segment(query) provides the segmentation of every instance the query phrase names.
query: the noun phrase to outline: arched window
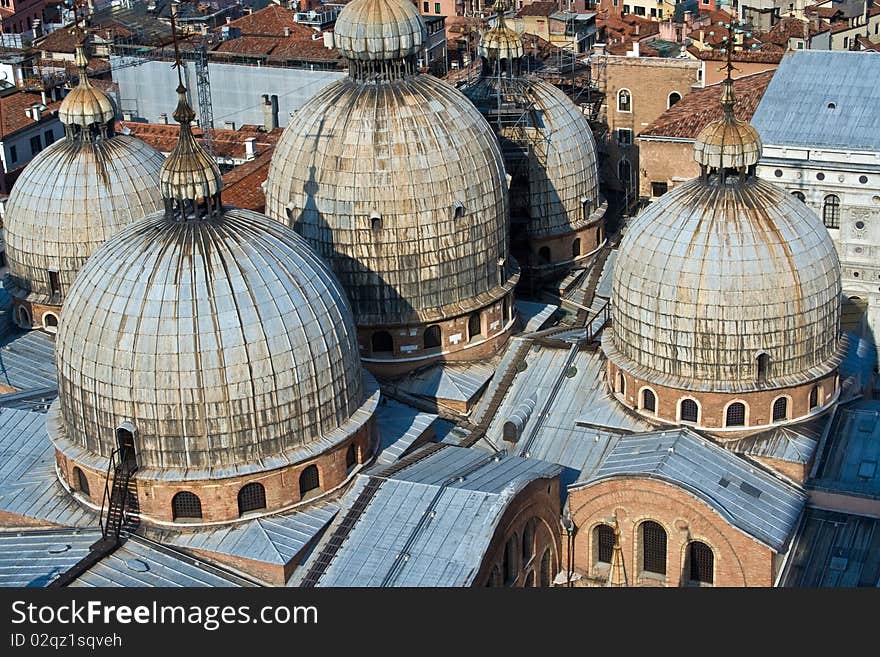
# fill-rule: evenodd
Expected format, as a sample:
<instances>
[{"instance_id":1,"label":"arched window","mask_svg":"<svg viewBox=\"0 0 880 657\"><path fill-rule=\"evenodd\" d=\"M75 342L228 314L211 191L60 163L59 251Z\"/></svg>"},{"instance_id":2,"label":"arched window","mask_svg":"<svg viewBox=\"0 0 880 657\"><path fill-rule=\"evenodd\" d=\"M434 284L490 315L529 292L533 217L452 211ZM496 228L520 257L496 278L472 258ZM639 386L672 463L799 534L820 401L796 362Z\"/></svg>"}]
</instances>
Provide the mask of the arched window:
<instances>
[{"instance_id":1,"label":"arched window","mask_svg":"<svg viewBox=\"0 0 880 657\"><path fill-rule=\"evenodd\" d=\"M628 89L622 89L618 91L617 102L617 109L621 112L632 112L632 98Z\"/></svg>"},{"instance_id":2,"label":"arched window","mask_svg":"<svg viewBox=\"0 0 880 657\"><path fill-rule=\"evenodd\" d=\"M614 534L614 530L610 525L604 524L598 524L593 531L594 553L594 563L610 564L613 556Z\"/></svg>"},{"instance_id":3,"label":"arched window","mask_svg":"<svg viewBox=\"0 0 880 657\"><path fill-rule=\"evenodd\" d=\"M238 504L240 516L252 511L262 510L266 508L266 503L265 490L262 484L254 482L246 485L241 488L238 494Z\"/></svg>"},{"instance_id":4,"label":"arched window","mask_svg":"<svg viewBox=\"0 0 880 657\"><path fill-rule=\"evenodd\" d=\"M642 394L642 409L648 411L652 412L656 412L656 398L654 393L649 389L643 389Z\"/></svg>"},{"instance_id":5,"label":"arched window","mask_svg":"<svg viewBox=\"0 0 880 657\"><path fill-rule=\"evenodd\" d=\"M668 109L674 105L681 100L681 95L677 92L671 92L668 97Z\"/></svg>"},{"instance_id":6,"label":"arched window","mask_svg":"<svg viewBox=\"0 0 880 657\"><path fill-rule=\"evenodd\" d=\"M530 570L527 575L525 582L524 587L529 588L533 588L536 586L535 581L535 574L533 570Z\"/></svg>"},{"instance_id":7,"label":"arched window","mask_svg":"<svg viewBox=\"0 0 880 657\"><path fill-rule=\"evenodd\" d=\"M522 558L523 564L526 564L532 556L534 551L535 529L536 521L533 518L526 523L523 531L522 548Z\"/></svg>"},{"instance_id":8,"label":"arched window","mask_svg":"<svg viewBox=\"0 0 880 657\"><path fill-rule=\"evenodd\" d=\"M551 252L549 247L544 246L539 249L539 257L543 265L551 262Z\"/></svg>"},{"instance_id":9,"label":"arched window","mask_svg":"<svg viewBox=\"0 0 880 657\"><path fill-rule=\"evenodd\" d=\"M618 164L618 178L621 184L627 187L631 186L631 168L630 163L626 160L621 160Z\"/></svg>"},{"instance_id":10,"label":"arched window","mask_svg":"<svg viewBox=\"0 0 880 657\"><path fill-rule=\"evenodd\" d=\"M80 468L74 467L73 471L74 483L76 490L86 496L90 496L90 491L88 479Z\"/></svg>"},{"instance_id":11,"label":"arched window","mask_svg":"<svg viewBox=\"0 0 880 657\"><path fill-rule=\"evenodd\" d=\"M469 340L473 340L480 337L482 333L481 324L481 317L479 313L474 313L469 317L468 324L468 330Z\"/></svg>"},{"instance_id":12,"label":"arched window","mask_svg":"<svg viewBox=\"0 0 880 657\"><path fill-rule=\"evenodd\" d=\"M299 479L300 498L303 499L310 493L314 491L320 491L320 481L319 472L317 466L313 464L305 468L301 473Z\"/></svg>"},{"instance_id":13,"label":"arched window","mask_svg":"<svg viewBox=\"0 0 880 657\"><path fill-rule=\"evenodd\" d=\"M19 325L23 328L31 328L31 320L30 315L27 309L23 306L19 306L17 315Z\"/></svg>"},{"instance_id":14,"label":"arched window","mask_svg":"<svg viewBox=\"0 0 880 657\"><path fill-rule=\"evenodd\" d=\"M819 405L819 387L815 386L810 390L809 403L809 409L811 410L815 408Z\"/></svg>"},{"instance_id":15,"label":"arched window","mask_svg":"<svg viewBox=\"0 0 880 657\"><path fill-rule=\"evenodd\" d=\"M466 212L464 205L460 202L456 202L454 205L454 210L453 215L454 219L460 219L464 217Z\"/></svg>"},{"instance_id":16,"label":"arched window","mask_svg":"<svg viewBox=\"0 0 880 657\"><path fill-rule=\"evenodd\" d=\"M577 238L573 241L572 248L572 257L575 258L579 257L581 254L581 238Z\"/></svg>"},{"instance_id":17,"label":"arched window","mask_svg":"<svg viewBox=\"0 0 880 657\"><path fill-rule=\"evenodd\" d=\"M508 540L505 546L503 560L503 565L504 585L510 585L516 580L518 567L517 561L518 549L518 540L515 533Z\"/></svg>"},{"instance_id":18,"label":"arched window","mask_svg":"<svg viewBox=\"0 0 880 657\"><path fill-rule=\"evenodd\" d=\"M728 406L726 413L726 427L745 426L745 421L746 409L744 404L740 402L734 402Z\"/></svg>"},{"instance_id":19,"label":"arched window","mask_svg":"<svg viewBox=\"0 0 880 657\"><path fill-rule=\"evenodd\" d=\"M838 196L831 193L824 198L823 209L823 220L826 227L835 229L840 227L840 200Z\"/></svg>"},{"instance_id":20,"label":"arched window","mask_svg":"<svg viewBox=\"0 0 880 657\"><path fill-rule=\"evenodd\" d=\"M43 325L45 330L51 333L57 332L58 322L58 318L55 314L47 312L43 316Z\"/></svg>"},{"instance_id":21,"label":"arched window","mask_svg":"<svg viewBox=\"0 0 880 657\"><path fill-rule=\"evenodd\" d=\"M798 198L801 202L805 202L805 196L802 192L798 191L791 192L794 197Z\"/></svg>"},{"instance_id":22,"label":"arched window","mask_svg":"<svg viewBox=\"0 0 880 657\"><path fill-rule=\"evenodd\" d=\"M391 334L386 331L378 331L373 333L371 340L372 354L382 353L393 353L393 340Z\"/></svg>"},{"instance_id":23,"label":"arched window","mask_svg":"<svg viewBox=\"0 0 880 657\"><path fill-rule=\"evenodd\" d=\"M699 409L697 402L692 399L683 399L681 402L680 413L681 421L686 422L691 422L698 423Z\"/></svg>"},{"instance_id":24,"label":"arched window","mask_svg":"<svg viewBox=\"0 0 880 657\"><path fill-rule=\"evenodd\" d=\"M540 570L540 575L539 582L541 587L550 587L552 583L552 556L551 549L548 547L544 552L541 559Z\"/></svg>"},{"instance_id":25,"label":"arched window","mask_svg":"<svg viewBox=\"0 0 880 657\"><path fill-rule=\"evenodd\" d=\"M642 562L642 571L666 575L667 536L663 527L654 521L646 521L640 525Z\"/></svg>"},{"instance_id":26,"label":"arched window","mask_svg":"<svg viewBox=\"0 0 880 657\"><path fill-rule=\"evenodd\" d=\"M591 203L591 199L585 197L581 197L582 208L583 214L582 221L588 221L592 211Z\"/></svg>"},{"instance_id":27,"label":"arched window","mask_svg":"<svg viewBox=\"0 0 880 657\"><path fill-rule=\"evenodd\" d=\"M756 377L758 382L766 381L769 372L770 360L770 356L765 352L761 352L756 359Z\"/></svg>"},{"instance_id":28,"label":"arched window","mask_svg":"<svg viewBox=\"0 0 880 657\"><path fill-rule=\"evenodd\" d=\"M787 419L788 415L788 399L785 397L780 397L775 400L772 407L772 419L774 422Z\"/></svg>"},{"instance_id":29,"label":"arched window","mask_svg":"<svg viewBox=\"0 0 880 657\"><path fill-rule=\"evenodd\" d=\"M617 392L621 394L621 395L625 395L626 391L626 381L624 376L622 372L618 371L616 379L617 381Z\"/></svg>"},{"instance_id":30,"label":"arched window","mask_svg":"<svg viewBox=\"0 0 880 657\"><path fill-rule=\"evenodd\" d=\"M713 584L714 580L714 555L710 547L700 541L695 541L688 544L689 582L704 584Z\"/></svg>"},{"instance_id":31,"label":"arched window","mask_svg":"<svg viewBox=\"0 0 880 657\"><path fill-rule=\"evenodd\" d=\"M502 321L505 322L509 321L510 317L510 303L509 298L505 296L502 301Z\"/></svg>"},{"instance_id":32,"label":"arched window","mask_svg":"<svg viewBox=\"0 0 880 657\"><path fill-rule=\"evenodd\" d=\"M346 455L346 468L349 470L357 464L357 451L355 445L351 444L348 448Z\"/></svg>"},{"instance_id":33,"label":"arched window","mask_svg":"<svg viewBox=\"0 0 880 657\"><path fill-rule=\"evenodd\" d=\"M374 212L370 214L371 228L372 232L378 232L382 230L382 218L378 213Z\"/></svg>"},{"instance_id":34,"label":"arched window","mask_svg":"<svg viewBox=\"0 0 880 657\"><path fill-rule=\"evenodd\" d=\"M439 325L431 325L425 330L424 337L424 349L431 349L441 347L442 339L441 329Z\"/></svg>"},{"instance_id":35,"label":"arched window","mask_svg":"<svg viewBox=\"0 0 880 657\"><path fill-rule=\"evenodd\" d=\"M200 500L196 495L188 491L182 491L174 495L171 502L172 508L172 516L175 521L179 519L202 519L202 508ZM240 492L239 498L242 496Z\"/></svg>"},{"instance_id":36,"label":"arched window","mask_svg":"<svg viewBox=\"0 0 880 657\"><path fill-rule=\"evenodd\" d=\"M603 235L601 226L596 228L596 243L597 245L601 245L603 240Z\"/></svg>"}]
</instances>

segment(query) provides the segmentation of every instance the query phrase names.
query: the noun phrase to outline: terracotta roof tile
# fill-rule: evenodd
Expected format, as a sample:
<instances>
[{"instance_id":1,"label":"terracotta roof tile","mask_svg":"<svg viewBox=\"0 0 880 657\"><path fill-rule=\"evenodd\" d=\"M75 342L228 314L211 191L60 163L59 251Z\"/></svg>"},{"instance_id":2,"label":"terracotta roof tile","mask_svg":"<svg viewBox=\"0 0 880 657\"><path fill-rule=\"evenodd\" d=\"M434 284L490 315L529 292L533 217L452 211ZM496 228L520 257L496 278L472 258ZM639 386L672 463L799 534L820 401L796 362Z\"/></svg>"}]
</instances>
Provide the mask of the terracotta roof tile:
<instances>
[{"instance_id":1,"label":"terracotta roof tile","mask_svg":"<svg viewBox=\"0 0 880 657\"><path fill-rule=\"evenodd\" d=\"M670 137L685 139L694 139L705 126L712 121L722 117L722 108L719 102L722 88L720 83L690 92L641 132L639 136ZM736 97L735 115L742 120L750 120L775 71L766 71L734 80L734 89Z\"/></svg>"},{"instance_id":2,"label":"terracotta roof tile","mask_svg":"<svg viewBox=\"0 0 880 657\"><path fill-rule=\"evenodd\" d=\"M268 133L263 131L257 126L247 125L238 130L222 129L215 129L213 142L215 155L219 157L238 159L244 159L246 155L245 140L251 137L256 137L255 149L258 154L274 147L281 135L282 129L278 128ZM167 153L173 149L178 137L179 127L176 123L160 124L124 121L119 122L120 128L127 128L132 135L144 141L158 150ZM201 129L194 126L193 132L197 139L201 139Z\"/></svg>"},{"instance_id":3,"label":"terracotta roof tile","mask_svg":"<svg viewBox=\"0 0 880 657\"><path fill-rule=\"evenodd\" d=\"M523 7L518 13L519 16L528 16L547 17L559 10L556 2L552 1L543 1L533 2Z\"/></svg>"},{"instance_id":4,"label":"terracotta roof tile","mask_svg":"<svg viewBox=\"0 0 880 657\"><path fill-rule=\"evenodd\" d=\"M261 184L267 179L274 146L261 153L255 159L235 167L223 177L224 188L222 192L222 202L226 205L262 212L265 210L265 195Z\"/></svg>"},{"instance_id":5,"label":"terracotta roof tile","mask_svg":"<svg viewBox=\"0 0 880 657\"><path fill-rule=\"evenodd\" d=\"M225 25L227 27L239 28L241 35L285 37L285 27L289 30L291 36L309 40L316 31L295 21L295 11L272 4L266 7L249 15L244 16ZM215 31L222 31L222 26Z\"/></svg>"},{"instance_id":6,"label":"terracotta roof tile","mask_svg":"<svg viewBox=\"0 0 880 657\"><path fill-rule=\"evenodd\" d=\"M33 105L42 105L40 94L24 92L16 92L0 98L0 138L4 138L36 122L26 114L26 110ZM42 117L46 118L51 113L56 114L61 102L54 102L47 105L48 109L43 111Z\"/></svg>"},{"instance_id":7,"label":"terracotta roof tile","mask_svg":"<svg viewBox=\"0 0 880 657\"><path fill-rule=\"evenodd\" d=\"M751 51L737 51L733 57L733 62L743 62L777 64L780 63L784 54L784 49L774 45L775 44L765 44L757 50ZM711 49L703 50L699 50L689 46L688 51L700 60L707 61L726 61L726 56L719 51Z\"/></svg>"}]
</instances>

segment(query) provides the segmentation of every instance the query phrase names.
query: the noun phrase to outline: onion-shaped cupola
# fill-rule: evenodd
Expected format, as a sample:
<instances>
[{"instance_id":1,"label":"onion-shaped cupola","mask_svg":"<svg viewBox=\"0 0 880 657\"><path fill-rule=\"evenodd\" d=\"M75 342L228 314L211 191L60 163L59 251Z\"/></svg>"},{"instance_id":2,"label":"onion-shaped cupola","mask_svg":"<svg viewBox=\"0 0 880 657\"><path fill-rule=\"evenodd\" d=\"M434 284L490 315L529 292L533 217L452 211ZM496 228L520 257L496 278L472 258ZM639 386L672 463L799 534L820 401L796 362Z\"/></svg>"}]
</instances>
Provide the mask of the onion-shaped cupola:
<instances>
[{"instance_id":1,"label":"onion-shaped cupola","mask_svg":"<svg viewBox=\"0 0 880 657\"><path fill-rule=\"evenodd\" d=\"M360 366L354 321L345 294L332 272L293 230L258 213L220 205L222 182L216 164L192 136L193 113L181 84L175 118L181 123L178 143L160 170L165 207L128 227L97 250L78 275L65 302L56 349L59 398L50 410L48 427L58 455L60 476L75 487L81 473L102 483L109 461L123 438L133 444L141 521L154 523L190 522L226 522L250 512L270 513L300 504L319 492L334 489L372 455L372 416L379 399L377 385Z\"/></svg>"},{"instance_id":2,"label":"onion-shaped cupola","mask_svg":"<svg viewBox=\"0 0 880 657\"><path fill-rule=\"evenodd\" d=\"M426 27L415 6L407 0L354 0L341 10L334 31L334 42L349 64L349 75L322 90L305 104L285 129L273 155L266 186L267 215L292 226L329 262L345 288L358 321L361 355L376 372L395 373L441 358L448 360L484 358L500 347L514 324L512 291L520 272L508 249L508 191L502 157L492 131L471 103L455 88L433 76L419 74L418 59L426 42Z\"/></svg>"},{"instance_id":3,"label":"onion-shaped cupola","mask_svg":"<svg viewBox=\"0 0 880 657\"><path fill-rule=\"evenodd\" d=\"M89 82L85 46L81 43L75 51L80 80L60 104L58 115L64 127L64 135L51 135L51 130L43 131L44 147L25 167L12 189L6 210L5 233L9 272L6 284L15 304L15 319L19 326L41 328L55 333L62 304L79 270L94 251L123 227L163 206L159 185L159 171L164 159L161 153L136 138L114 132L115 108L110 96Z\"/></svg>"},{"instance_id":4,"label":"onion-shaped cupola","mask_svg":"<svg viewBox=\"0 0 880 657\"><path fill-rule=\"evenodd\" d=\"M481 60L484 74L499 75L519 75L521 71L522 60L525 53L522 35L514 29L508 26L505 19L506 3L498 1L496 24L483 34L478 45L477 52Z\"/></svg>"},{"instance_id":5,"label":"onion-shaped cupola","mask_svg":"<svg viewBox=\"0 0 880 657\"><path fill-rule=\"evenodd\" d=\"M724 436L795 420L820 412L836 400L839 384L836 376L844 346L840 333L840 266L834 244L817 213L779 186L758 178L754 170L762 149L759 135L749 124L734 117L733 82L723 81L722 117L706 126L695 141L695 158L702 168L701 176L678 187L647 207L629 226L621 242L612 277L612 321L602 340L609 363L609 382L623 403L663 423L690 422Z\"/></svg>"}]
</instances>

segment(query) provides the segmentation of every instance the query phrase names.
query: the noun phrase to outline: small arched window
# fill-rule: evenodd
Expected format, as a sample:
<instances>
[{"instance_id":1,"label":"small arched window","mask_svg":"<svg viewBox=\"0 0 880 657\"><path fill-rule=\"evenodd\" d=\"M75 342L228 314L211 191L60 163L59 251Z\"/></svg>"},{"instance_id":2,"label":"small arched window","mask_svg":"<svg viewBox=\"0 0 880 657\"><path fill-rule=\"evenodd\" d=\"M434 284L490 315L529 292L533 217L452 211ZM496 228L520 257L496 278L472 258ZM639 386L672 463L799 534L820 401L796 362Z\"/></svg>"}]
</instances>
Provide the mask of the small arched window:
<instances>
[{"instance_id":1,"label":"small arched window","mask_svg":"<svg viewBox=\"0 0 880 657\"><path fill-rule=\"evenodd\" d=\"M526 523L523 531L522 550L522 556L523 564L526 564L532 556L534 551L535 529L536 521L533 518Z\"/></svg>"},{"instance_id":2,"label":"small arched window","mask_svg":"<svg viewBox=\"0 0 880 657\"><path fill-rule=\"evenodd\" d=\"M510 585L516 580L518 568L517 555L518 557L518 542L516 534L510 537L505 545L503 560L504 585Z\"/></svg>"},{"instance_id":3,"label":"small arched window","mask_svg":"<svg viewBox=\"0 0 880 657\"><path fill-rule=\"evenodd\" d=\"M595 563L610 564L613 557L614 535L614 530L610 525L604 524L599 524L593 529L594 552L594 559Z\"/></svg>"},{"instance_id":4,"label":"small arched window","mask_svg":"<svg viewBox=\"0 0 880 657\"><path fill-rule=\"evenodd\" d=\"M469 340L473 340L479 338L482 334L481 321L481 317L479 313L474 313L469 317L468 324L468 330Z\"/></svg>"},{"instance_id":5,"label":"small arched window","mask_svg":"<svg viewBox=\"0 0 880 657\"><path fill-rule=\"evenodd\" d=\"M23 306L19 306L17 315L18 319L19 326L23 328L31 328L31 320L30 315L27 309Z\"/></svg>"},{"instance_id":6,"label":"small arched window","mask_svg":"<svg viewBox=\"0 0 880 657\"><path fill-rule=\"evenodd\" d=\"M372 334L371 341L372 353L389 353L393 352L393 340L391 334L386 331L378 331Z\"/></svg>"},{"instance_id":7,"label":"small arched window","mask_svg":"<svg viewBox=\"0 0 880 657\"><path fill-rule=\"evenodd\" d=\"M802 192L798 191L794 191L793 193L792 191L792 196L796 197L798 199L802 202L805 202L806 200L805 196Z\"/></svg>"},{"instance_id":8,"label":"small arched window","mask_svg":"<svg viewBox=\"0 0 880 657\"><path fill-rule=\"evenodd\" d=\"M579 257L581 254L581 238L576 238L572 244L572 257L575 258Z\"/></svg>"},{"instance_id":9,"label":"small arched window","mask_svg":"<svg viewBox=\"0 0 880 657\"><path fill-rule=\"evenodd\" d=\"M758 382L764 382L768 378L770 363L770 356L765 352L761 352L756 359L756 378Z\"/></svg>"},{"instance_id":10,"label":"small arched window","mask_svg":"<svg viewBox=\"0 0 880 657\"><path fill-rule=\"evenodd\" d=\"M453 210L453 215L454 219L460 219L464 217L466 213L465 206L460 202L455 202Z\"/></svg>"},{"instance_id":11,"label":"small arched window","mask_svg":"<svg viewBox=\"0 0 880 657\"><path fill-rule=\"evenodd\" d=\"M827 228L837 229L840 225L840 200L838 196L831 193L824 198L823 209L823 221Z\"/></svg>"},{"instance_id":12,"label":"small arched window","mask_svg":"<svg viewBox=\"0 0 880 657\"><path fill-rule=\"evenodd\" d=\"M87 477L79 467L74 467L73 472L74 483L76 490L86 496L90 496L90 489Z\"/></svg>"},{"instance_id":13,"label":"small arched window","mask_svg":"<svg viewBox=\"0 0 880 657\"><path fill-rule=\"evenodd\" d=\"M642 571L666 575L667 536L663 527L654 521L646 521L640 525L642 561Z\"/></svg>"},{"instance_id":14,"label":"small arched window","mask_svg":"<svg viewBox=\"0 0 880 657\"><path fill-rule=\"evenodd\" d=\"M583 215L582 219L585 221L588 221L592 211L591 202L589 198L585 197L581 197Z\"/></svg>"},{"instance_id":15,"label":"small arched window","mask_svg":"<svg viewBox=\"0 0 880 657\"><path fill-rule=\"evenodd\" d=\"M621 112L632 112L632 98L628 89L622 89L618 91L617 102L617 109Z\"/></svg>"},{"instance_id":16,"label":"small arched window","mask_svg":"<svg viewBox=\"0 0 880 657\"><path fill-rule=\"evenodd\" d=\"M299 479L299 484L300 498L303 499L310 493L316 491L320 491L320 481L319 472L317 466L313 464L305 468L301 473Z\"/></svg>"},{"instance_id":17,"label":"small arched window","mask_svg":"<svg viewBox=\"0 0 880 657\"><path fill-rule=\"evenodd\" d=\"M617 381L617 392L621 394L621 395L625 395L626 391L626 381L624 376L622 372L618 371L616 379Z\"/></svg>"},{"instance_id":18,"label":"small arched window","mask_svg":"<svg viewBox=\"0 0 880 657\"><path fill-rule=\"evenodd\" d=\"M700 541L695 541L688 544L689 579L691 583L706 584L713 584L714 580L714 554L710 547Z\"/></svg>"},{"instance_id":19,"label":"small arched window","mask_svg":"<svg viewBox=\"0 0 880 657\"><path fill-rule=\"evenodd\" d=\"M681 402L680 416L682 422L691 422L698 423L699 409L697 402L692 399L683 399Z\"/></svg>"},{"instance_id":20,"label":"small arched window","mask_svg":"<svg viewBox=\"0 0 880 657\"><path fill-rule=\"evenodd\" d=\"M346 455L346 467L348 471L357 464L357 451L355 445L351 444L348 448Z\"/></svg>"},{"instance_id":21,"label":"small arched window","mask_svg":"<svg viewBox=\"0 0 880 657\"><path fill-rule=\"evenodd\" d=\"M43 316L43 321L44 327L48 332L53 333L57 332L58 322L58 318L55 314L46 312Z\"/></svg>"},{"instance_id":22,"label":"small arched window","mask_svg":"<svg viewBox=\"0 0 880 657\"><path fill-rule=\"evenodd\" d=\"M772 419L774 422L787 419L788 413L788 401L786 397L780 397L775 400L772 407Z\"/></svg>"},{"instance_id":23,"label":"small arched window","mask_svg":"<svg viewBox=\"0 0 880 657\"><path fill-rule=\"evenodd\" d=\"M809 400L809 409L811 410L815 408L819 405L819 390L818 386L814 386L810 391Z\"/></svg>"},{"instance_id":24,"label":"small arched window","mask_svg":"<svg viewBox=\"0 0 880 657\"><path fill-rule=\"evenodd\" d=\"M370 216L370 223L371 229L374 233L378 232L382 230L382 218L378 213L374 212Z\"/></svg>"},{"instance_id":25,"label":"small arched window","mask_svg":"<svg viewBox=\"0 0 880 657\"><path fill-rule=\"evenodd\" d=\"M430 325L425 331L423 341L424 339L424 349L430 349L441 347L442 337L440 325Z\"/></svg>"},{"instance_id":26,"label":"small arched window","mask_svg":"<svg viewBox=\"0 0 880 657\"><path fill-rule=\"evenodd\" d=\"M734 402L728 406L726 413L726 427L745 426L745 405L740 402Z\"/></svg>"},{"instance_id":27,"label":"small arched window","mask_svg":"<svg viewBox=\"0 0 880 657\"><path fill-rule=\"evenodd\" d=\"M239 515L254 511L261 510L266 508L266 502L265 489L263 485L259 483L254 482L246 485L241 488L238 494L238 499Z\"/></svg>"},{"instance_id":28,"label":"small arched window","mask_svg":"<svg viewBox=\"0 0 880 657\"><path fill-rule=\"evenodd\" d=\"M182 491L174 495L172 499L172 516L175 521L179 519L202 519L202 508L200 500L194 493L187 491Z\"/></svg>"},{"instance_id":29,"label":"small arched window","mask_svg":"<svg viewBox=\"0 0 880 657\"><path fill-rule=\"evenodd\" d=\"M541 559L540 570L540 575L539 582L541 587L550 587L552 583L552 556L551 549L548 547L544 552Z\"/></svg>"},{"instance_id":30,"label":"small arched window","mask_svg":"<svg viewBox=\"0 0 880 657\"><path fill-rule=\"evenodd\" d=\"M668 97L668 108L670 108L681 100L681 95L677 92L671 92Z\"/></svg>"},{"instance_id":31,"label":"small arched window","mask_svg":"<svg viewBox=\"0 0 880 657\"><path fill-rule=\"evenodd\" d=\"M546 264L551 262L551 252L549 247L544 246L539 249L539 257L542 264Z\"/></svg>"},{"instance_id":32,"label":"small arched window","mask_svg":"<svg viewBox=\"0 0 880 657\"><path fill-rule=\"evenodd\" d=\"M505 322L509 321L511 319L510 314L510 303L509 298L505 296L502 301L502 321Z\"/></svg>"},{"instance_id":33,"label":"small arched window","mask_svg":"<svg viewBox=\"0 0 880 657\"><path fill-rule=\"evenodd\" d=\"M656 412L656 398L654 393L649 389L644 389L642 392L642 409L648 411L652 412Z\"/></svg>"}]
</instances>

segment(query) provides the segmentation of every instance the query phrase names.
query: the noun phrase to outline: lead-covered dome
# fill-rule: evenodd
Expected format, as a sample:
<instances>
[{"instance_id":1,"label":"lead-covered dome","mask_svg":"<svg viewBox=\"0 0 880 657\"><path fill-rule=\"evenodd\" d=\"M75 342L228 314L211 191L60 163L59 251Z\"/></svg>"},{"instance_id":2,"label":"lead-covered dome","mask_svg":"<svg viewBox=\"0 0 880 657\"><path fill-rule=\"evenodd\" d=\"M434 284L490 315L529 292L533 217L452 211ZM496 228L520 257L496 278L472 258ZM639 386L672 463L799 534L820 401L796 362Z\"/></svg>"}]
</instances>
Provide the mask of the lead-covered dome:
<instances>
[{"instance_id":1,"label":"lead-covered dome","mask_svg":"<svg viewBox=\"0 0 880 657\"><path fill-rule=\"evenodd\" d=\"M88 84L87 76L82 68L77 95L72 102L70 94L62 104L65 136L42 151L25 167L11 191L4 222L9 271L8 288L14 297L38 303L60 306L78 271L97 248L123 227L163 207L159 186L159 171L164 159L161 153L134 137L114 133L112 109L105 108L110 98ZM47 272L57 272L57 283L52 282Z\"/></svg>"},{"instance_id":2,"label":"lead-covered dome","mask_svg":"<svg viewBox=\"0 0 880 657\"><path fill-rule=\"evenodd\" d=\"M180 221L159 212L125 229L96 252L81 271L65 303L56 349L61 418L64 429L62 452L78 448L107 458L115 448L115 429L126 421L134 425L140 437L138 457L141 468L231 469L230 474L283 463L286 455L317 442L322 450L348 435L340 430L363 406L365 397L352 316L344 294L330 271L293 231L252 211L227 209L218 218Z\"/></svg>"},{"instance_id":3,"label":"lead-covered dome","mask_svg":"<svg viewBox=\"0 0 880 657\"><path fill-rule=\"evenodd\" d=\"M826 373L835 367L839 342L840 268L836 250L821 220L807 206L778 186L751 176L744 180L712 174L677 187L647 207L629 227L620 246L612 277L612 329L605 349L616 365L645 380L693 389L738 389L756 385L755 360L765 352L771 364L770 378L761 385L791 384Z\"/></svg>"},{"instance_id":4,"label":"lead-covered dome","mask_svg":"<svg viewBox=\"0 0 880 657\"><path fill-rule=\"evenodd\" d=\"M412 2L397 0L355 0L345 6L334 25L334 44L344 58L359 60L387 60L400 59L418 54L427 42L427 31L423 20Z\"/></svg>"},{"instance_id":5,"label":"lead-covered dome","mask_svg":"<svg viewBox=\"0 0 880 657\"><path fill-rule=\"evenodd\" d=\"M93 86L88 78L87 69L88 61L85 55L84 48L81 46L76 49L75 61L80 71L78 85L69 92L60 105L58 116L60 121L66 125L87 128L92 125L105 124L115 120L115 108L110 98L104 91Z\"/></svg>"}]
</instances>

